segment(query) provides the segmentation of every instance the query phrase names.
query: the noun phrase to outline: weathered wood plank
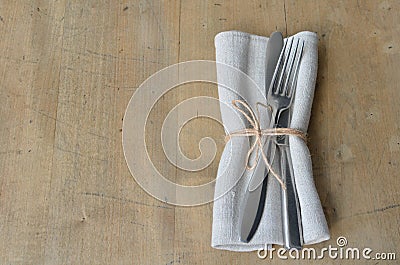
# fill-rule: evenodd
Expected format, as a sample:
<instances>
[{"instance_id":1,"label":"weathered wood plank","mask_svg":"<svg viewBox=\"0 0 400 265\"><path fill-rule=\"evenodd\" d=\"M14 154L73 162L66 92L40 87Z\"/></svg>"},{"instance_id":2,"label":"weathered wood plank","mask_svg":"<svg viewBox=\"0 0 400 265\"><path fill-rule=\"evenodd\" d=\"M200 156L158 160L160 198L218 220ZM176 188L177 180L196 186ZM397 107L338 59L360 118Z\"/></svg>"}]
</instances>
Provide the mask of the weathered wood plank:
<instances>
[{"instance_id":1,"label":"weathered wood plank","mask_svg":"<svg viewBox=\"0 0 400 265\"><path fill-rule=\"evenodd\" d=\"M52 204L48 197L51 187L51 172L53 161L55 127L57 122L57 102L60 70L64 12L65 2L39 1L30 2L18 1L2 1L0 5L0 127L0 216L0 264L43 264L46 250L47 227L49 208Z\"/></svg>"}]
</instances>

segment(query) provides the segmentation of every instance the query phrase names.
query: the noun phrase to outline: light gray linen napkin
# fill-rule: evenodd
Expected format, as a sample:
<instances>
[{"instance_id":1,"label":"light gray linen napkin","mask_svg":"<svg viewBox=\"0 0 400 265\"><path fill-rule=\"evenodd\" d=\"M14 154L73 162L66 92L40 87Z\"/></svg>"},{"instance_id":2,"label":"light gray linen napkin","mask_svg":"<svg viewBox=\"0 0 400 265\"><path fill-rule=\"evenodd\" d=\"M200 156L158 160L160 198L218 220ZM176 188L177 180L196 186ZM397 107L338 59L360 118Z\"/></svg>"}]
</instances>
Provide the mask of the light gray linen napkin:
<instances>
[{"instance_id":1,"label":"light gray linen napkin","mask_svg":"<svg viewBox=\"0 0 400 265\"><path fill-rule=\"evenodd\" d=\"M282 245L281 209L280 188L279 183L272 176L268 180L267 195L264 213L257 231L249 243L242 243L239 238L239 210L244 198L244 193L252 174L249 170L244 171L244 160L249 146L247 137L236 137L231 139L224 149L219 165L215 191L216 196L213 209L212 240L211 244L213 248L235 251L252 251L264 248L266 244L277 244ZM241 85L239 80L230 72L224 71L224 67L217 66L217 73L219 96L221 104L221 114L226 133L231 133L236 130L241 129L246 122L244 118L232 117L232 112L228 112L222 105L230 105L232 100L244 98L254 111L256 102L265 103L265 60L268 38L237 31L228 31L217 34L215 38L216 56L216 61L238 69L248 75L261 88L261 93ZM300 204L303 230L303 237L305 245L322 242L330 238L328 227L315 186L313 178L310 154L306 142L291 135L289 139L296 185ZM301 65L299 69L297 86L294 100L291 127L307 132L311 110L317 73L318 47L318 40L316 34L312 32L300 32L293 36L299 37L305 41ZM230 90L225 87L219 84L230 84ZM234 179L239 179L236 184L232 185ZM262 122L263 127L268 123ZM267 118L261 117L262 121Z\"/></svg>"}]
</instances>

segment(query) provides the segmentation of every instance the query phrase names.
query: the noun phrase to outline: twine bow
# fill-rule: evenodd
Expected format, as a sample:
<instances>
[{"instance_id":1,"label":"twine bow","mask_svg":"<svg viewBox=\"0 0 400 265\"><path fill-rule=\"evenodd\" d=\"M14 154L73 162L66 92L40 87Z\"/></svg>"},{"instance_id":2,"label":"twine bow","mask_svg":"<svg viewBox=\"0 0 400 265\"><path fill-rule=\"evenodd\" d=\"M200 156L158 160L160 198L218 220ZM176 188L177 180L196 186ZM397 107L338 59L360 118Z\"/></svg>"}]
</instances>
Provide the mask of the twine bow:
<instances>
[{"instance_id":1,"label":"twine bow","mask_svg":"<svg viewBox=\"0 0 400 265\"><path fill-rule=\"evenodd\" d=\"M307 139L306 134L302 131L296 129L290 128L275 128L261 129L260 124L259 115L257 117L248 104L241 100L233 100L232 103L233 107L242 114L249 122L252 128L247 128L240 130L227 134L225 138L225 142L227 142L233 137L247 137L254 136L255 140L254 142L248 151L245 162L246 162L246 170L253 170L259 162L259 157L260 153L263 160L265 164L270 172L277 180L280 184L283 189L287 189L281 177L274 171L265 154L263 148L262 140L263 136L269 136L292 135L296 136L306 141ZM253 165L249 165L251 154L256 151L255 163ZM247 110L250 115L247 114L241 107ZM264 105L260 103L257 103L257 112L258 110L258 105Z\"/></svg>"}]
</instances>

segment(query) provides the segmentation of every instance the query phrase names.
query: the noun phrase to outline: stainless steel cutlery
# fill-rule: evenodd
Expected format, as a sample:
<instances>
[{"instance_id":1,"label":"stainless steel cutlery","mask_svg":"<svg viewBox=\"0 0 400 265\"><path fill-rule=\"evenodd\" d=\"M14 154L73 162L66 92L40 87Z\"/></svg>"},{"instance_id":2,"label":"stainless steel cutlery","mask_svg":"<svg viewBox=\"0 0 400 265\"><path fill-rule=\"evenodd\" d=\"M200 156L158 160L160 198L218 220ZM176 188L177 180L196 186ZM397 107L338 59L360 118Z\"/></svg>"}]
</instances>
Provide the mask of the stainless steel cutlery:
<instances>
[{"instance_id":1,"label":"stainless steel cutlery","mask_svg":"<svg viewBox=\"0 0 400 265\"><path fill-rule=\"evenodd\" d=\"M259 164L254 171L247 190L245 194L244 203L241 208L239 224L241 224L240 233L240 238L242 242L249 242L256 231L264 210L267 181L265 177L265 167ZM274 32L271 36L267 44L266 53L265 85L268 89L270 85L282 50L283 44L283 38L281 32ZM266 94L269 92L267 88Z\"/></svg>"},{"instance_id":2,"label":"stainless steel cutlery","mask_svg":"<svg viewBox=\"0 0 400 265\"><path fill-rule=\"evenodd\" d=\"M294 97L297 81L298 70L300 65L304 46L304 41L298 38L289 38L282 47L283 40L281 33L273 33L267 45L266 70L266 74L267 102L272 109L272 113L270 121L270 128L290 128L290 107ZM275 137L267 137L264 149L269 157L269 161L273 162L276 152L279 156L279 174L285 185L286 189L282 189L281 195L282 207L282 221L283 241L285 248L301 248L302 244L302 234L299 201L298 201L289 146L289 137L286 135ZM265 166L260 163L255 169L244 199L240 214L240 237L243 242L249 242L258 228L263 212L266 197L268 176L269 172L265 172Z\"/></svg>"}]
</instances>

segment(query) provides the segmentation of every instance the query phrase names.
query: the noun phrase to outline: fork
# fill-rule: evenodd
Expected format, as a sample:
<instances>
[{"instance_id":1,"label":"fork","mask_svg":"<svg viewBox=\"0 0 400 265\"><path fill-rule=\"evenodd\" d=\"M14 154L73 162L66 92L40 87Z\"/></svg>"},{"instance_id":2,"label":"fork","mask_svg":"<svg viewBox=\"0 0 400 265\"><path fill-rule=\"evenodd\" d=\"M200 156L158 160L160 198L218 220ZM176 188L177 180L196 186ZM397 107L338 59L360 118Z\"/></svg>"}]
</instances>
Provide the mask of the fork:
<instances>
[{"instance_id":1,"label":"fork","mask_svg":"<svg viewBox=\"0 0 400 265\"><path fill-rule=\"evenodd\" d=\"M298 38L297 42L294 37L286 41L282 50L274 75L271 85L268 91L267 100L272 109L270 127L276 128L281 127L289 127L290 113L289 109L293 101L297 80L297 74L301 60L304 46L304 41ZM295 248L300 249L302 245L302 239L300 209L295 184L290 152L288 146L288 136L285 135L276 137L275 144L271 146L271 139L267 139L267 147L269 148L272 162L277 146L280 153L280 158L281 177L287 189L282 189L281 197L282 199L282 219L283 241L284 246L288 249ZM289 47L285 53L287 44Z\"/></svg>"},{"instance_id":2,"label":"fork","mask_svg":"<svg viewBox=\"0 0 400 265\"><path fill-rule=\"evenodd\" d=\"M282 50L282 52L279 58L278 65L275 71L272 82L268 91L267 97L267 101L273 110L270 123L273 126L278 119L281 112L287 109L291 106L292 101L295 90L295 85L297 81L297 72L299 67L304 46L304 41L298 39L293 52L293 48L294 36L292 38L286 41ZM288 52L285 52L288 42L290 42ZM290 79L292 79L292 84L289 84ZM292 70L295 66L295 71ZM296 60L298 62L294 65ZM298 51L299 46L300 46L300 50ZM290 63L290 66L287 65Z\"/></svg>"}]
</instances>

